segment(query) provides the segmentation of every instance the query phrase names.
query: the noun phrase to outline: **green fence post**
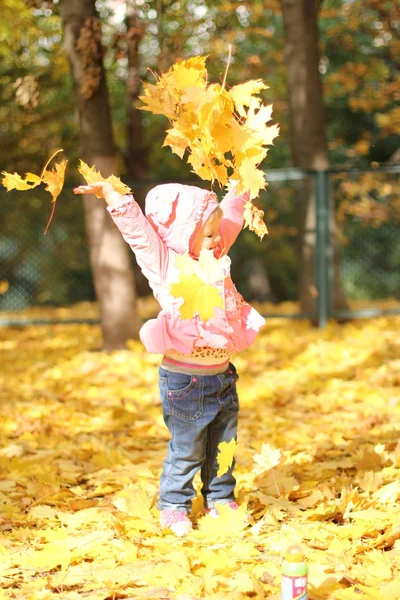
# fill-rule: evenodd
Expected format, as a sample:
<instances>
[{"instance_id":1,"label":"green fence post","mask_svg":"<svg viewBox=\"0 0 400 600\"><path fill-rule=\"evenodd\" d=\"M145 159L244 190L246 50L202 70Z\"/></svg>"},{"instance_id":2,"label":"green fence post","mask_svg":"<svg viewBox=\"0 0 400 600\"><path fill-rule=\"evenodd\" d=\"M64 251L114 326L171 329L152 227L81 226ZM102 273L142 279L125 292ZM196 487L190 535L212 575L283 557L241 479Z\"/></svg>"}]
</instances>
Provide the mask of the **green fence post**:
<instances>
[{"instance_id":1,"label":"green fence post","mask_svg":"<svg viewBox=\"0 0 400 600\"><path fill-rule=\"evenodd\" d=\"M328 301L327 268L327 254L329 221L329 177L327 171L317 171L315 174L315 186L316 228L316 245L315 268L315 277L316 287L318 292L317 305L318 322L320 328L326 328L328 317Z\"/></svg>"}]
</instances>

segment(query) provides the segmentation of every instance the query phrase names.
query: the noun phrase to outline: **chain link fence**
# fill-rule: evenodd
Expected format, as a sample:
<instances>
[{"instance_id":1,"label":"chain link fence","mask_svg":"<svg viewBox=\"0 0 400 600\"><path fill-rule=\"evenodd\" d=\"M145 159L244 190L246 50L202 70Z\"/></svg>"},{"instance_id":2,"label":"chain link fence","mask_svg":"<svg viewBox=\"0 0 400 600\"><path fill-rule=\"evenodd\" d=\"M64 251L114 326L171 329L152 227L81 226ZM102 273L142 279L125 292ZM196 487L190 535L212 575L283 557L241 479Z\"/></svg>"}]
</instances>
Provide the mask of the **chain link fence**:
<instances>
[{"instance_id":1,"label":"chain link fence","mask_svg":"<svg viewBox=\"0 0 400 600\"><path fill-rule=\"evenodd\" d=\"M315 288L318 298L318 318L322 326L330 316L356 316L400 311L400 240L399 167L384 171L358 172L307 173L294 169L267 172L268 186L256 203L264 210L269 233L261 243L255 234L245 229L231 250L233 278L240 292L252 303L261 304L262 312L268 317L285 316L296 318L308 316L301 312L297 303L301 275L298 212L299 199L306 188L315 190L316 208ZM94 321L98 319L81 198L72 193L72 185L66 185L57 202L54 218L46 235L44 231L52 207L49 194L38 188L24 192L0 190L2 217L0 229L0 325L33 323L48 322L71 321ZM139 295L144 303L151 291L136 265L132 255ZM142 197L157 183L126 183ZM334 300L337 282L347 307L345 311L335 311Z\"/></svg>"},{"instance_id":2,"label":"chain link fence","mask_svg":"<svg viewBox=\"0 0 400 600\"><path fill-rule=\"evenodd\" d=\"M383 172L357 172L337 173L332 175L333 197L335 201L336 223L335 237L339 250L340 275L343 282L343 290L346 297L354 301L354 305L378 301L388 306L400 301L400 201L399 168Z\"/></svg>"}]
</instances>

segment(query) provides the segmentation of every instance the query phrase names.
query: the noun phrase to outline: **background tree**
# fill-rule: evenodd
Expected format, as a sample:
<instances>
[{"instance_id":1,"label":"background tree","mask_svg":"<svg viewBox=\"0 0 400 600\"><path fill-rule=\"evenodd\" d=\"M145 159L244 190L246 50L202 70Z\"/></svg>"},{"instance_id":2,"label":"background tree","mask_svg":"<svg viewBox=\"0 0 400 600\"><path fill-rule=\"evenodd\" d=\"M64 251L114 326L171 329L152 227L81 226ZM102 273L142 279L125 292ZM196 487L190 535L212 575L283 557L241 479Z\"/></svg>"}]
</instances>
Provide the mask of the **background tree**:
<instances>
[{"instance_id":1,"label":"background tree","mask_svg":"<svg viewBox=\"0 0 400 600\"><path fill-rule=\"evenodd\" d=\"M63 24L65 49L70 61L76 102L78 110L81 151L83 160L90 165L94 165L106 177L116 172L116 156L104 69L101 35L101 26L95 6L95 0L63 0L60 4L60 13ZM84 199L85 213L90 249L90 257L96 294L99 301L104 347L108 349L122 348L129 338L138 336L139 320L136 308L135 285L127 246L117 230L105 208L105 203L97 199L92 195L86 195Z\"/></svg>"},{"instance_id":2,"label":"background tree","mask_svg":"<svg viewBox=\"0 0 400 600\"><path fill-rule=\"evenodd\" d=\"M281 0L285 32L289 106L290 138L294 166L305 170L324 171L329 170L329 164L326 115L323 94L323 88L319 70L320 60L318 17L321 0ZM299 301L302 312L315 313L316 292L315 287L316 222L315 192L313 182L305 182L301 191L296 198L298 240L300 259ZM346 308L336 260L333 306L338 309ZM332 217L330 225L332 232L334 228L334 214L331 210Z\"/></svg>"},{"instance_id":3,"label":"background tree","mask_svg":"<svg viewBox=\"0 0 400 600\"><path fill-rule=\"evenodd\" d=\"M139 16L134 0L126 0L126 42L128 67L127 80L128 104L128 126L127 171L132 181L143 180L146 174L146 153L143 136L143 129L141 119L142 114L139 108L140 102L139 97L141 90L140 68L141 64L141 57L139 51L139 45L143 38L145 31L145 25Z\"/></svg>"}]
</instances>

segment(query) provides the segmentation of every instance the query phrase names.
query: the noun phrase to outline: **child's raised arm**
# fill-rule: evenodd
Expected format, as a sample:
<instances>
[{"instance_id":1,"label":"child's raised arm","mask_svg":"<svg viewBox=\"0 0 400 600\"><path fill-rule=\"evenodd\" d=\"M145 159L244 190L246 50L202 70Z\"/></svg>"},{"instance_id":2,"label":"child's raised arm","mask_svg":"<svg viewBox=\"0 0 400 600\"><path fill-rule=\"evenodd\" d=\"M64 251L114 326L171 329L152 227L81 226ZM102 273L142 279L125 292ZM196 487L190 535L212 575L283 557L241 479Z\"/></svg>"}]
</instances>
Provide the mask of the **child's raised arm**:
<instances>
[{"instance_id":1,"label":"child's raised arm","mask_svg":"<svg viewBox=\"0 0 400 600\"><path fill-rule=\"evenodd\" d=\"M223 214L219 229L221 237L221 244L226 253L235 241L243 226L244 219L243 215L246 201L248 201L249 192L246 192L241 195L237 195L234 188L231 188L223 199L220 204Z\"/></svg>"},{"instance_id":2,"label":"child's raised arm","mask_svg":"<svg viewBox=\"0 0 400 600\"><path fill-rule=\"evenodd\" d=\"M124 239L129 245L135 254L137 262L143 273L148 280L151 287L159 287L163 283L168 267L168 251L165 245L143 213L133 196L124 196L115 190L110 182L97 182L92 184L82 185L74 189L74 194L94 194L105 199L111 216L121 233Z\"/></svg>"}]
</instances>

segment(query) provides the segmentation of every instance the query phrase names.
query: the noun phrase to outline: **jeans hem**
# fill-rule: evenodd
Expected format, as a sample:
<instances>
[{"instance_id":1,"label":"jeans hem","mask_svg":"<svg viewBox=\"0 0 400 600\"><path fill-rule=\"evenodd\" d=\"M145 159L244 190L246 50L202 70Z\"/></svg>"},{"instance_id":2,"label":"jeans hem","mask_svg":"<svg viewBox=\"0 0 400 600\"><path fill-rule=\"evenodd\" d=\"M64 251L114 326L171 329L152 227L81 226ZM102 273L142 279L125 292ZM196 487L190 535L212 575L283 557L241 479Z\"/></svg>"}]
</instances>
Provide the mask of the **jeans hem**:
<instances>
[{"instance_id":1,"label":"jeans hem","mask_svg":"<svg viewBox=\"0 0 400 600\"><path fill-rule=\"evenodd\" d=\"M191 509L186 506L163 503L159 504L161 503L157 504L157 509L161 511L164 510L183 511L187 513L188 515L189 513L190 515Z\"/></svg>"},{"instance_id":2,"label":"jeans hem","mask_svg":"<svg viewBox=\"0 0 400 600\"><path fill-rule=\"evenodd\" d=\"M233 496L232 498L218 499L214 499L216 500L210 499L204 500L204 507L207 509L211 509L216 507L217 505L228 504L231 502L235 502L235 498Z\"/></svg>"}]
</instances>

